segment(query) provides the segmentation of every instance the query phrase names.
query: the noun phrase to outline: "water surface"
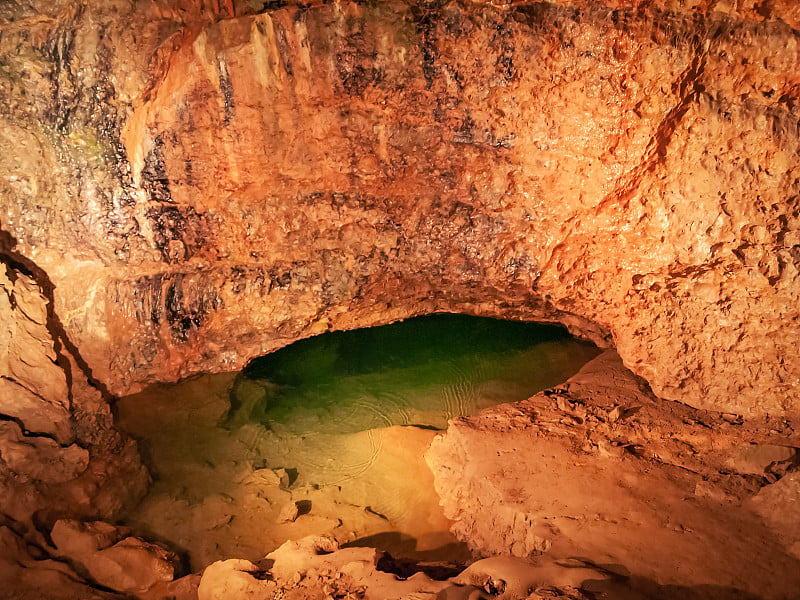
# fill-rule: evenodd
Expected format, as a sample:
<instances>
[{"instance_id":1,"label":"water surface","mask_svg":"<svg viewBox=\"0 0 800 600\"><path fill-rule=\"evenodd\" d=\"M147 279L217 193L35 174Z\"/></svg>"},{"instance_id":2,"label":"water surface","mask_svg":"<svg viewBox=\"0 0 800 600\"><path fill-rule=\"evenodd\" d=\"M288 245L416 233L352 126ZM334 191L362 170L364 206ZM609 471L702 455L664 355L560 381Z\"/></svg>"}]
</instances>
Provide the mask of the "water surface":
<instances>
[{"instance_id":1,"label":"water surface","mask_svg":"<svg viewBox=\"0 0 800 600\"><path fill-rule=\"evenodd\" d=\"M449 523L441 511L423 455L433 438L455 416L474 414L491 405L521 400L564 381L599 352L593 345L577 341L557 327L446 314L417 318L381 327L325 334L304 340L251 362L242 372L199 376L171 385L158 385L118 401L120 425L140 441L156 481L145 500L127 515L127 523L186 552L195 571L218 559L236 557L258 560L286 540L329 533L342 542L377 544L396 554L427 560L464 559L467 550L449 533ZM297 519L285 518L298 506Z\"/></svg>"},{"instance_id":2,"label":"water surface","mask_svg":"<svg viewBox=\"0 0 800 600\"><path fill-rule=\"evenodd\" d=\"M577 341L561 327L440 313L374 328L329 333L300 341L249 363L235 383L231 396L234 422L259 421L271 430L298 435L320 432L345 434L393 425L412 425L443 428L452 417L474 414L491 405L523 399L564 381L598 351L592 345Z\"/></svg>"}]
</instances>

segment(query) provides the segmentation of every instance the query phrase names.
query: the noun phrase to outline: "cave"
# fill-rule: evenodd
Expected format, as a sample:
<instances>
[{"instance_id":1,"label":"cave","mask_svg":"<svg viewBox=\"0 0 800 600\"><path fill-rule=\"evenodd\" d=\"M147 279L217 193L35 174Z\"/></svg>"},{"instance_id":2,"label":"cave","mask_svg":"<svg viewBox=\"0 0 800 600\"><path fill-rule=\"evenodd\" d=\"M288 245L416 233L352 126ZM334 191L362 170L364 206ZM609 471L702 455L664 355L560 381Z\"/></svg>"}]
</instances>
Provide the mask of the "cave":
<instances>
[{"instance_id":1,"label":"cave","mask_svg":"<svg viewBox=\"0 0 800 600\"><path fill-rule=\"evenodd\" d=\"M0 5L0 452L0 584L9 598L492 598L796 598L800 575L798 412L800 408L800 194L800 8L794 0L280 0L5 0ZM354 546L325 534L291 538L261 558L220 552L202 569L127 514L161 482L145 444L121 426L127 401L168 385L204 385L296 343L446 313L556 326L598 350L580 371L533 394L425 429L415 472L400 460L397 471L430 479L448 532L463 554L435 562L365 542ZM314 507L296 502L297 520L314 517ZM229 424L258 408L243 402ZM167 391L165 404L186 407Z\"/></svg>"}]
</instances>

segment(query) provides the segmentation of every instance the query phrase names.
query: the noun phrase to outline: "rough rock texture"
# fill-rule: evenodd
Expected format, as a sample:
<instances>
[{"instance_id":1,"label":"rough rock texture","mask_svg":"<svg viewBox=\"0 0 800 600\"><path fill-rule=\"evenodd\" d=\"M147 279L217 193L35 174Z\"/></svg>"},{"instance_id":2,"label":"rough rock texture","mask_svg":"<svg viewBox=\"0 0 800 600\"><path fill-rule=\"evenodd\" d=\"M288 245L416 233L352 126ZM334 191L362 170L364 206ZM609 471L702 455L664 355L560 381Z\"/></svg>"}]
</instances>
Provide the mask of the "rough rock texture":
<instances>
[{"instance_id":1,"label":"rough rock texture","mask_svg":"<svg viewBox=\"0 0 800 600\"><path fill-rule=\"evenodd\" d=\"M73 520L58 520L51 531L51 538L56 548L56 555L68 560L84 572L90 580L106 588L123 593L144 592L159 583L173 581L176 572L177 558L160 546L129 536L129 530L101 522L80 522Z\"/></svg>"},{"instance_id":2,"label":"rough rock texture","mask_svg":"<svg viewBox=\"0 0 800 600\"><path fill-rule=\"evenodd\" d=\"M48 330L47 302L33 279L3 263L0 267L0 312L3 316L2 338L0 345L0 395L2 399L2 412L8 419L14 419L27 430L49 435L54 441L64 444L74 441L70 417L70 403L66 369L59 368L55 348L56 342Z\"/></svg>"},{"instance_id":3,"label":"rough rock texture","mask_svg":"<svg viewBox=\"0 0 800 600\"><path fill-rule=\"evenodd\" d=\"M288 542L267 556L265 569L247 560L235 559L214 563L205 570L198 589L198 600L222 600L229 598L260 600L283 598L289 599L358 598L379 600L391 597L401 597L416 594L423 598L435 598L442 589L448 587L447 583L434 581L421 574L401 583L394 575L378 570L379 552L370 548L357 548L339 549L334 539L321 537L311 537L295 542Z\"/></svg>"},{"instance_id":4,"label":"rough rock texture","mask_svg":"<svg viewBox=\"0 0 800 600\"><path fill-rule=\"evenodd\" d=\"M124 503L144 493L148 478L134 444L119 434L113 426L110 408L101 391L103 387L81 370L81 355L71 344L52 309L49 281L23 258L10 252L0 256L0 406L0 515L22 523L49 523L65 510L73 514L110 517L118 513Z\"/></svg>"},{"instance_id":5,"label":"rough rock texture","mask_svg":"<svg viewBox=\"0 0 800 600\"><path fill-rule=\"evenodd\" d=\"M39 535L23 535L5 523L0 528L0 580L3 584L2 597L17 600L37 600L43 598L55 600L109 600L123 598L120 595L97 589L79 575L67 564L59 560L54 560L45 550L46 545Z\"/></svg>"},{"instance_id":6,"label":"rough rock texture","mask_svg":"<svg viewBox=\"0 0 800 600\"><path fill-rule=\"evenodd\" d=\"M254 600L293 599L304 600L332 598L374 600L400 599L417 600L474 600L481 599L516 600L524 598L571 598L578 600L589 598L580 589L584 581L606 582L612 577L594 564L558 564L548 560L492 559L476 561L466 570L447 565L399 564L386 554L382 556L375 549L355 547L340 549L333 539L322 537L309 537L296 542L288 542L267 556L260 566L245 560L235 559L214 563L205 570L198 591L198 600L225 600L231 598ZM614 591L625 588L624 584L615 587Z\"/></svg>"},{"instance_id":7,"label":"rough rock texture","mask_svg":"<svg viewBox=\"0 0 800 600\"><path fill-rule=\"evenodd\" d=\"M708 597L726 597L723 588L762 598L788 598L794 596L800 580L800 565L797 561L798 530L793 524L797 487L795 456L800 437L781 420L743 422L734 415L700 411L655 399L643 383L624 368L614 352L605 352L562 386L543 392L524 402L488 409L477 416L453 420L445 435L434 440L426 456L446 515L454 521L452 531L480 554L530 557L545 553L552 561L579 557L594 564L615 565L633 580L641 578L661 586L699 586L710 583L721 589ZM781 529L780 539L770 530Z\"/></svg>"},{"instance_id":8,"label":"rough rock texture","mask_svg":"<svg viewBox=\"0 0 800 600\"><path fill-rule=\"evenodd\" d=\"M20 532L20 524L3 519L0 529L0 578L3 598L21 600L46 598L56 600L102 600L139 598L143 600L196 599L197 578L191 577L173 581L174 557L159 546L128 536L128 530L101 522L57 521L47 539L39 531Z\"/></svg>"},{"instance_id":9,"label":"rough rock texture","mask_svg":"<svg viewBox=\"0 0 800 600\"><path fill-rule=\"evenodd\" d=\"M0 2L0 444L0 511L16 523L52 525L66 505L76 514L110 516L147 481L134 447L112 429L111 396L202 371L234 370L254 356L327 329L365 326L437 310L559 322L601 345L615 345L625 364L648 381L657 396L734 414L714 419L713 428L738 427L736 414L796 416L800 410L800 303L800 159L799 6L791 0L509 1L266 2L251 0L11 0ZM738 502L749 479L718 482L723 463L674 479L658 471L644 479L670 497L693 483L700 515L716 502ZM523 554L545 548L548 533L529 528L528 513L501 507L503 543ZM591 450L629 476L639 442L629 440ZM659 452L678 453L682 469L695 458L665 433L650 442ZM529 432L533 417L523 411L518 434L497 440L501 446ZM574 434L560 432L547 442L568 449ZM582 481L582 467L565 465L569 481ZM576 408L567 397L558 409L574 421ZM653 515L632 493L630 509ZM448 435L451 441L471 428L460 422ZM53 582L75 581L54 566ZM772 496L789 497L796 491L787 483ZM720 579L738 576L722 565ZM701 539L692 552L706 553Z\"/></svg>"},{"instance_id":10,"label":"rough rock texture","mask_svg":"<svg viewBox=\"0 0 800 600\"><path fill-rule=\"evenodd\" d=\"M478 560L465 569L461 566L397 562L388 555L378 556L373 548L339 548L329 539L316 537L286 543L258 564L239 559L232 559L211 564L203 573L198 592L199 600L225 600L232 598L254 600L302 599L393 600L538 600L553 599L592 600L599 598L612 598L616 600L699 600L722 599L757 600L764 597L731 587L711 584L691 585L661 584L645 577L630 574L619 564L598 564L586 558L556 559L546 556L532 558L496 557Z\"/></svg>"},{"instance_id":11,"label":"rough rock texture","mask_svg":"<svg viewBox=\"0 0 800 600\"><path fill-rule=\"evenodd\" d=\"M793 1L622 1L305 3L302 7L274 3L198 0L4 2L0 12L0 100L6 108L0 122L0 220L22 254L34 260L53 280L56 312L96 378L116 393L206 370L234 369L256 355L324 329L353 327L440 309L563 322L591 339L616 345L624 361L662 397L744 413L798 412L798 268L800 262L798 12Z\"/></svg>"},{"instance_id":12,"label":"rough rock texture","mask_svg":"<svg viewBox=\"0 0 800 600\"><path fill-rule=\"evenodd\" d=\"M776 536L786 544L790 553L800 559L800 526L793 511L786 508L796 506L800 498L800 473L795 471L783 477L775 483L764 488L754 497L749 501L749 505L754 511L762 516L774 529Z\"/></svg>"}]
</instances>

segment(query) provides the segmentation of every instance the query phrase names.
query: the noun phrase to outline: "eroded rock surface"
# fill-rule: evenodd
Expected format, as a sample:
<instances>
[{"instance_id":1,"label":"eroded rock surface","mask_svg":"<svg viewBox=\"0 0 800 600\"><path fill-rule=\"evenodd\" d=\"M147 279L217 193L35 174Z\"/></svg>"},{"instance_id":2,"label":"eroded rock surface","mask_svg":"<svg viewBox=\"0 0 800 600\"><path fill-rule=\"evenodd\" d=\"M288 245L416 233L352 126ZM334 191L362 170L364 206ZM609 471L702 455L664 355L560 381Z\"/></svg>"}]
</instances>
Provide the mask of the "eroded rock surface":
<instances>
[{"instance_id":1,"label":"eroded rock surface","mask_svg":"<svg viewBox=\"0 0 800 600\"><path fill-rule=\"evenodd\" d=\"M798 11L793 2L653 2L642 4L569 0L535 3L384 2L274 6L248 2L60 2L7 3L2 10L0 98L8 108L2 122L0 177L3 228L18 238L19 252L37 261L55 282L56 311L97 377L117 393L202 371L237 368L254 356L325 329L362 326L437 310L559 321L602 344L614 341L626 365L648 380L658 396L739 413L794 413L798 406L798 195Z\"/></svg>"},{"instance_id":2,"label":"eroded rock surface","mask_svg":"<svg viewBox=\"0 0 800 600\"><path fill-rule=\"evenodd\" d=\"M26 430L48 435L57 442L67 444L74 441L70 416L70 401L66 373L59 367L54 347L56 343L47 327L47 301L31 276L25 275L3 262L0 266L0 313L3 317L2 339L0 345L0 395L1 401L0 412L8 418L15 419Z\"/></svg>"},{"instance_id":3,"label":"eroded rock surface","mask_svg":"<svg viewBox=\"0 0 800 600\"><path fill-rule=\"evenodd\" d=\"M454 569L443 565L406 565L402 570L390 557L371 548L339 548L331 538L309 537L296 542L288 542L269 555L260 566L245 560L233 559L216 563L206 569L199 585L198 600L221 600L235 597L252 600L338 598L373 600L401 599L414 600L475 600L479 599L516 600L524 598L569 598L580 600L588 598L580 589L583 581L591 579L606 583L611 577L601 569L587 564L558 564L548 560L498 559L479 560L462 573L433 579L435 571L443 574ZM617 585L616 590L625 588Z\"/></svg>"},{"instance_id":4,"label":"eroded rock surface","mask_svg":"<svg viewBox=\"0 0 800 600\"><path fill-rule=\"evenodd\" d=\"M390 573L379 571L378 564L381 555L373 548L353 548L339 549L333 538L311 537L295 542L288 542L267 556L265 568L245 560L233 559L213 564L205 570L198 591L198 600L222 600L231 597L256 600L268 600L273 598L302 599L337 597L346 598L381 599L414 595L424 598L434 598L450 584L433 580L421 574L402 581Z\"/></svg>"},{"instance_id":5,"label":"eroded rock surface","mask_svg":"<svg viewBox=\"0 0 800 600\"><path fill-rule=\"evenodd\" d=\"M52 529L51 538L56 549L55 554L77 565L91 581L105 588L124 593L145 592L159 583L174 581L178 558L160 546L130 536L126 528L116 527L104 522L81 522L73 520L58 520Z\"/></svg>"},{"instance_id":6,"label":"eroded rock surface","mask_svg":"<svg viewBox=\"0 0 800 600\"><path fill-rule=\"evenodd\" d=\"M789 526L797 486L793 458L800 439L782 420L752 423L727 420L728 416L655 400L644 383L626 370L613 352L608 352L591 362L565 384L523 402L485 410L480 416L452 420L447 432L433 442L427 455L446 516L454 521L452 531L478 554L530 557L542 554L554 560L580 558L595 565L620 565L632 585L646 581L661 586L694 587L709 584L764 598L790 598L798 584L797 529ZM750 507L768 519L763 521ZM779 538L772 527L782 530Z\"/></svg>"},{"instance_id":7,"label":"eroded rock surface","mask_svg":"<svg viewBox=\"0 0 800 600\"><path fill-rule=\"evenodd\" d=\"M755 444L796 447L788 427L773 418L800 412L799 305L800 256L798 6L792 1L633 2L566 0L536 3L428 1L272 3L238 0L0 2L0 419L0 511L17 524L53 523L65 506L79 515L110 516L145 487L147 477L134 446L115 431L108 402L114 395L204 371L234 370L255 356L326 329L359 327L441 310L558 322L601 345L615 345L625 365L647 380L657 396L727 413L710 418L676 408L686 439L646 423L647 408L594 405L571 388L516 409L456 423L436 450L452 470L492 451L509 454L547 432L525 461L500 462L541 481L551 456L576 493L611 479L630 492L622 503L633 521L667 548L689 548L689 556L711 558L716 578L760 595L779 596L782 588L715 559L714 507L724 506L750 524L751 514L732 509L758 488L758 464L771 485L752 506L763 513L796 493L787 459L767 449L745 457L732 451L743 439L741 415L764 417L777 434L744 433ZM462 535L477 547L526 555L575 543L574 520L603 538L615 529L580 506L550 511L502 503L495 532L467 522L493 496L533 503L526 489L479 484L467 473L442 488ZM645 551L624 544L602 551L635 564L643 577L662 578ZM798 572L765 536L739 542L779 558L763 571ZM665 521L667 500L684 505L686 489L693 489L684 524ZM76 574L47 562L52 587L70 588ZM648 505L630 481L658 490L663 499ZM715 429L714 445L698 459L692 449L704 443ZM20 565L12 560L2 566L16 578ZM686 546L687 528L704 533ZM651 406L633 387L634 405ZM591 464L562 457L591 455ZM665 466L644 473L642 463Z\"/></svg>"},{"instance_id":8,"label":"eroded rock surface","mask_svg":"<svg viewBox=\"0 0 800 600\"><path fill-rule=\"evenodd\" d=\"M791 507L796 506L800 496L800 474L796 471L786 475L774 483L762 489L748 504L754 511L763 517L774 530L776 537L785 543L793 556L800 558L800 527L794 517Z\"/></svg>"},{"instance_id":9,"label":"eroded rock surface","mask_svg":"<svg viewBox=\"0 0 800 600\"><path fill-rule=\"evenodd\" d=\"M42 598L51 598L55 600L106 600L121 599L121 595L95 588L63 561L53 559L47 552L41 536L22 534L4 523L0 528L0 581L2 581L4 597L19 600L34 600Z\"/></svg>"},{"instance_id":10,"label":"eroded rock surface","mask_svg":"<svg viewBox=\"0 0 800 600\"><path fill-rule=\"evenodd\" d=\"M92 379L90 370L82 371L82 357L70 342L53 311L50 282L29 262L12 251L0 256L0 377L0 518L9 518L32 527L33 518L44 524L65 513L77 515L111 517L118 514L123 505L144 493L148 478L135 445L116 430L102 385Z\"/></svg>"}]
</instances>

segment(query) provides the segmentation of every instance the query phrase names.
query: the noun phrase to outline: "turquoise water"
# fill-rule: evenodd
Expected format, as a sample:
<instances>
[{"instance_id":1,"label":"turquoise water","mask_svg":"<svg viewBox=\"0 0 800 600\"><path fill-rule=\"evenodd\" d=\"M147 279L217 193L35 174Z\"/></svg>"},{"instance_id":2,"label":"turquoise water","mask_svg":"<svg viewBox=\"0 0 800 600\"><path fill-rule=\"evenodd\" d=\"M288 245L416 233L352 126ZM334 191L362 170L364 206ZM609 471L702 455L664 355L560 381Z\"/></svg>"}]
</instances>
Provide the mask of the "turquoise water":
<instances>
[{"instance_id":1,"label":"turquoise water","mask_svg":"<svg viewBox=\"0 0 800 600\"><path fill-rule=\"evenodd\" d=\"M593 345L576 340L560 327L449 314L419 317L384 326L325 334L302 340L269 355L254 360L238 375L231 392L231 423L257 422L278 433L301 435L311 433L350 433L394 425L444 428L449 418L472 414L496 404L521 400L564 381L599 352Z\"/></svg>"}]
</instances>

